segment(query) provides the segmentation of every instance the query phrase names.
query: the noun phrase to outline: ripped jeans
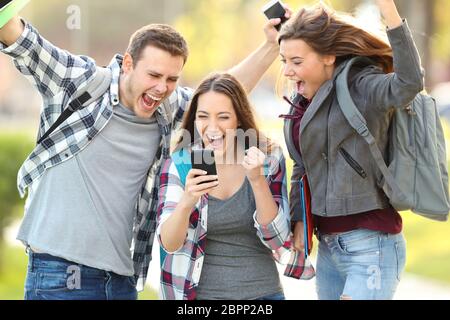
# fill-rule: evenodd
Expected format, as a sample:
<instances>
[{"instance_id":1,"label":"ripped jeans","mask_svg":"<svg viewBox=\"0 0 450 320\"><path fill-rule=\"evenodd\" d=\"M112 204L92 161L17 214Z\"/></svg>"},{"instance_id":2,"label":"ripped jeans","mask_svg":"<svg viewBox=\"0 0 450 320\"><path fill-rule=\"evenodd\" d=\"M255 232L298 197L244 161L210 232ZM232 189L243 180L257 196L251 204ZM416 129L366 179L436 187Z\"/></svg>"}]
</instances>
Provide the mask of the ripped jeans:
<instances>
[{"instance_id":1,"label":"ripped jeans","mask_svg":"<svg viewBox=\"0 0 450 320\"><path fill-rule=\"evenodd\" d=\"M319 300L337 300L341 299L366 300L389 300L393 298L406 262L406 244L402 233L395 235L364 229L358 229L353 231L332 235L320 235L316 272L316 289Z\"/></svg>"}]
</instances>

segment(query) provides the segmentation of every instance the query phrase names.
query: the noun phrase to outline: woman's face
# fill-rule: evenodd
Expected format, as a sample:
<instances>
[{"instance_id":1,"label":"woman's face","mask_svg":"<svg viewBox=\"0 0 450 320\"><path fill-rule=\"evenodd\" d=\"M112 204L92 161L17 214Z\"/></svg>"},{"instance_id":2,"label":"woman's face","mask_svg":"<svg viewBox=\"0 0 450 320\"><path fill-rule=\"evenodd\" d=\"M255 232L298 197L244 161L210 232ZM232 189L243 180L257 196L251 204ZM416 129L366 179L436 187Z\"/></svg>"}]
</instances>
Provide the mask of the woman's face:
<instances>
[{"instance_id":1,"label":"woman's face","mask_svg":"<svg viewBox=\"0 0 450 320\"><path fill-rule=\"evenodd\" d=\"M224 94L210 91L199 96L196 114L196 128L201 136L206 149L213 149L216 155L225 155L227 149L234 150L232 147L235 140L236 131L238 127L238 122L237 115L234 109L233 104L230 98Z\"/></svg>"},{"instance_id":2,"label":"woman's face","mask_svg":"<svg viewBox=\"0 0 450 320\"><path fill-rule=\"evenodd\" d=\"M284 76L296 83L296 87L299 94L308 99L311 100L315 95L324 82L331 79L334 71L335 56L328 56L321 55L314 51L305 41L298 39L289 39L281 41L280 48L280 53L282 61L284 65Z\"/></svg>"}]
</instances>

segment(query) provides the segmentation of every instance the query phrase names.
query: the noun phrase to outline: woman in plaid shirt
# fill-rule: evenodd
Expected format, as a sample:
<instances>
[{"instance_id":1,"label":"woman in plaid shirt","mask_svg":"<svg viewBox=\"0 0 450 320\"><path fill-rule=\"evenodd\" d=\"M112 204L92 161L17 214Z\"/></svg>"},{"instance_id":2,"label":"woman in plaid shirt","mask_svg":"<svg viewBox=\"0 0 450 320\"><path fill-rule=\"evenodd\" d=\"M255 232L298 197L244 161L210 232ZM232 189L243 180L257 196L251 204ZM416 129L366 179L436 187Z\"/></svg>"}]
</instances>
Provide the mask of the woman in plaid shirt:
<instances>
[{"instance_id":1,"label":"woman in plaid shirt","mask_svg":"<svg viewBox=\"0 0 450 320\"><path fill-rule=\"evenodd\" d=\"M199 169L191 169L185 178L185 186L172 157L164 163L160 180L157 235L162 249L161 298L166 299L285 299L274 260L288 264L285 275L300 278L311 278L315 272L309 264L305 266L303 255L291 250L290 220L288 207L285 174L285 159L280 148L261 135L257 127L244 89L235 78L227 74L216 74L205 79L194 94L189 110L184 119L183 128L189 138L180 140L177 149L189 153L193 150L205 148L214 150L218 176L209 176ZM240 139L240 133L244 133L248 140Z\"/></svg>"}]
</instances>

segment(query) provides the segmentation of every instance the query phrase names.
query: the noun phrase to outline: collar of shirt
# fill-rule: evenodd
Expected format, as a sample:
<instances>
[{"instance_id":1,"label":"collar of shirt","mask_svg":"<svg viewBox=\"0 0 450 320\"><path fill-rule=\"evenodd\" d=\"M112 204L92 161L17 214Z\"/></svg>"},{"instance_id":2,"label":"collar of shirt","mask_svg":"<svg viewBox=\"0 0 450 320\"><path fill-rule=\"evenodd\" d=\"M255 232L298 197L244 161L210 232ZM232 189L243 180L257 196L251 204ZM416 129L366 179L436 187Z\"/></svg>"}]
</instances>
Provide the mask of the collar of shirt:
<instances>
[{"instance_id":1,"label":"collar of shirt","mask_svg":"<svg viewBox=\"0 0 450 320\"><path fill-rule=\"evenodd\" d=\"M292 120L301 119L306 111L308 107L310 104L310 100L307 99L299 95L295 97L294 101L292 101L284 95L283 98L286 102L290 104L292 108L293 108L289 114L283 114L278 117L280 118Z\"/></svg>"},{"instance_id":2,"label":"collar of shirt","mask_svg":"<svg viewBox=\"0 0 450 320\"><path fill-rule=\"evenodd\" d=\"M109 65L110 70L111 68L112 74L112 81L110 87L110 100L112 105L115 106L120 103L119 102L119 79L120 81L121 68L123 60L123 56L118 54L112 58L112 59Z\"/></svg>"}]
</instances>

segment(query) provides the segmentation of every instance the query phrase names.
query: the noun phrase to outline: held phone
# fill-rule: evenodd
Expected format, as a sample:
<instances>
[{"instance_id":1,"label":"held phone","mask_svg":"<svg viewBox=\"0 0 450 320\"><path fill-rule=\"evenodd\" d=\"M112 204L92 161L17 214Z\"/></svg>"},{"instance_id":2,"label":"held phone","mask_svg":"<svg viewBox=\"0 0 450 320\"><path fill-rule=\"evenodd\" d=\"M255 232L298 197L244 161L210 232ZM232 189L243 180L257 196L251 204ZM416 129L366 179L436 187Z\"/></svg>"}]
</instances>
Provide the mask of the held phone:
<instances>
[{"instance_id":1,"label":"held phone","mask_svg":"<svg viewBox=\"0 0 450 320\"><path fill-rule=\"evenodd\" d=\"M217 175L217 171L215 163L214 152L213 150L208 150L204 149L202 150L193 150L191 154L191 158L192 168L195 169L199 169L207 172L207 175ZM204 182L202 183L207 183L212 181L207 181L209 182Z\"/></svg>"},{"instance_id":2,"label":"held phone","mask_svg":"<svg viewBox=\"0 0 450 320\"><path fill-rule=\"evenodd\" d=\"M279 0L273 0L266 4L262 9L264 13L268 19L280 18L282 22L274 27L279 31L280 31L282 24L286 22L287 18L285 17L286 11L283 6Z\"/></svg>"}]
</instances>

